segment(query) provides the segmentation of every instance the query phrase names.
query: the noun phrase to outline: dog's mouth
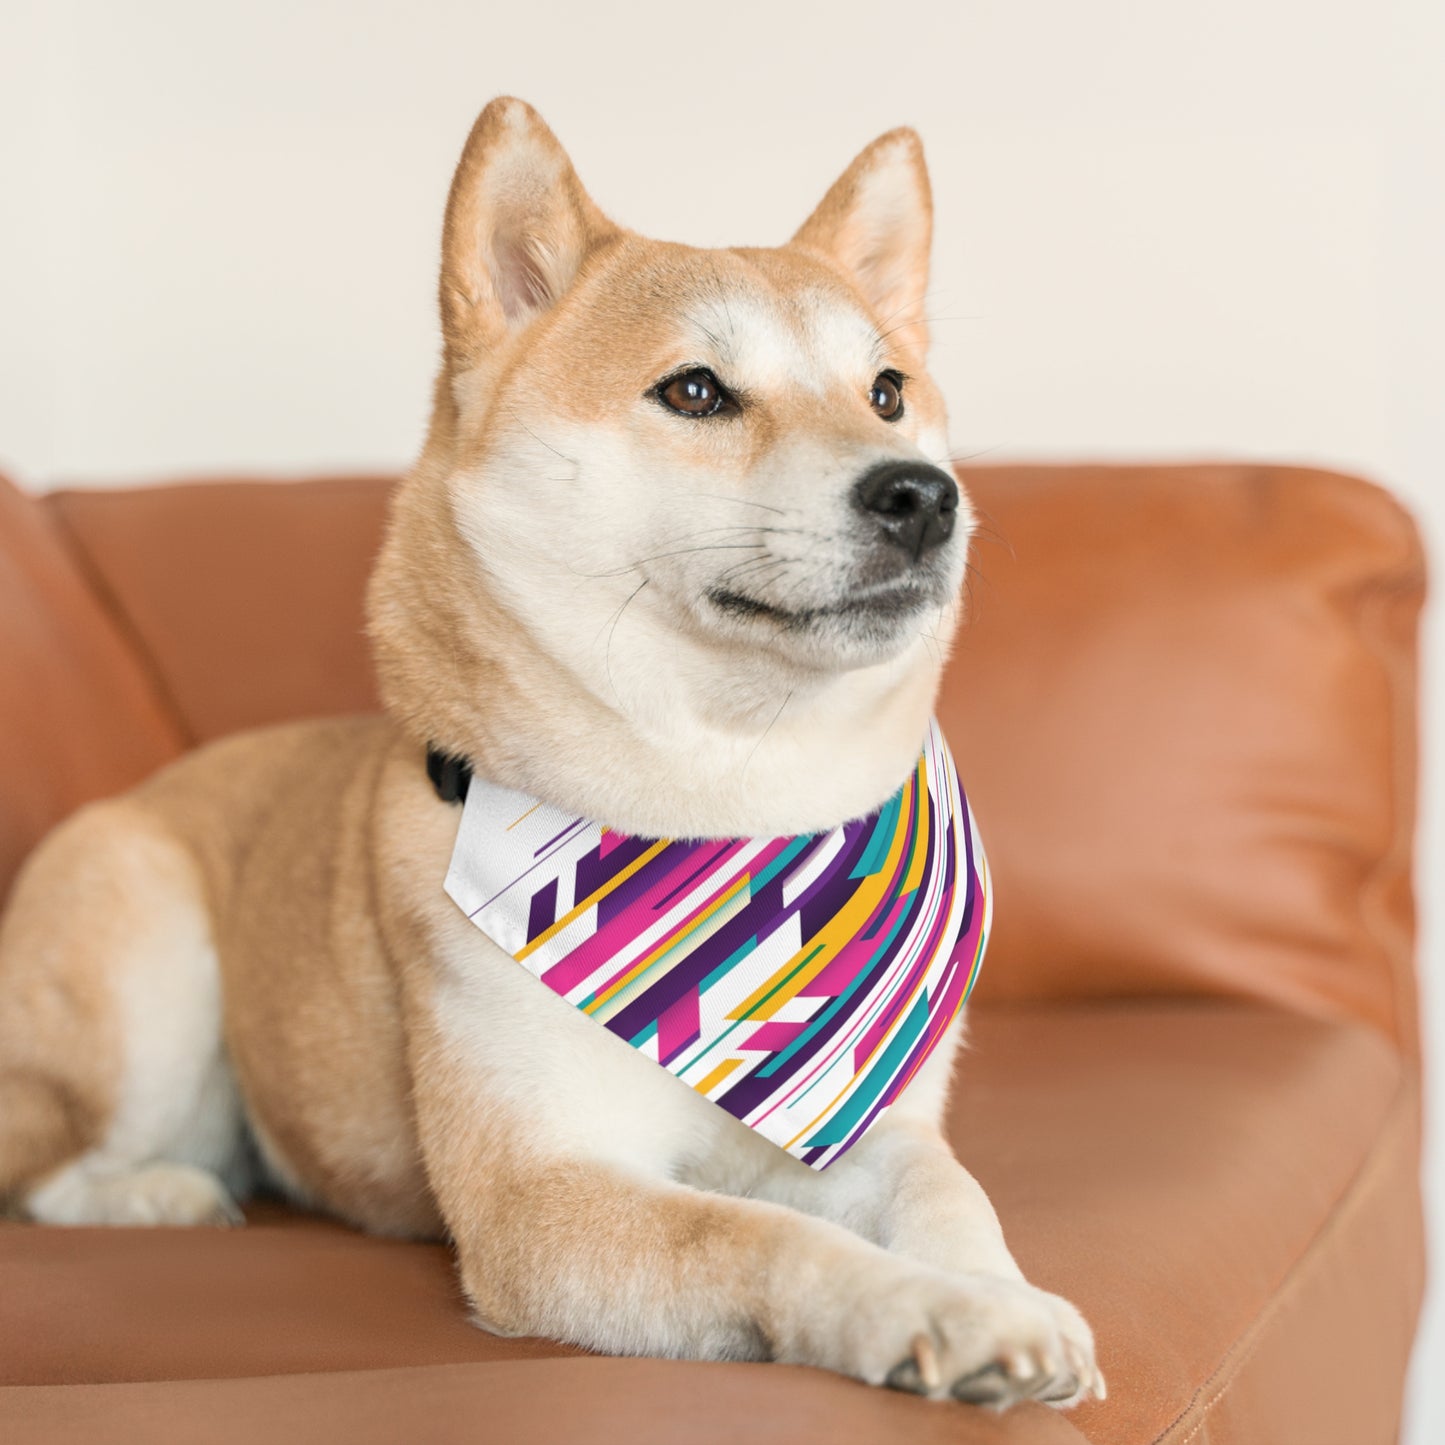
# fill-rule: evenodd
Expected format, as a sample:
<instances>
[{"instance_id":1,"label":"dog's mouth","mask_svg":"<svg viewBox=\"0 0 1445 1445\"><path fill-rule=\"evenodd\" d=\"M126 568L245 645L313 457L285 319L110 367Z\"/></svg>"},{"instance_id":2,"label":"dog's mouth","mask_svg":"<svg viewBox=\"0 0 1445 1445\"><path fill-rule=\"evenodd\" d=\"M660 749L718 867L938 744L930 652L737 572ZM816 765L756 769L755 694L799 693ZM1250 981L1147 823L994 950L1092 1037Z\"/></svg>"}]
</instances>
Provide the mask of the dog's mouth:
<instances>
[{"instance_id":1,"label":"dog's mouth","mask_svg":"<svg viewBox=\"0 0 1445 1445\"><path fill-rule=\"evenodd\" d=\"M910 580L879 588L873 588L823 604L792 608L769 602L745 593L716 586L706 593L707 601L721 613L737 619L767 621L796 632L831 621L869 623L887 623L905 619L936 600L935 589Z\"/></svg>"}]
</instances>

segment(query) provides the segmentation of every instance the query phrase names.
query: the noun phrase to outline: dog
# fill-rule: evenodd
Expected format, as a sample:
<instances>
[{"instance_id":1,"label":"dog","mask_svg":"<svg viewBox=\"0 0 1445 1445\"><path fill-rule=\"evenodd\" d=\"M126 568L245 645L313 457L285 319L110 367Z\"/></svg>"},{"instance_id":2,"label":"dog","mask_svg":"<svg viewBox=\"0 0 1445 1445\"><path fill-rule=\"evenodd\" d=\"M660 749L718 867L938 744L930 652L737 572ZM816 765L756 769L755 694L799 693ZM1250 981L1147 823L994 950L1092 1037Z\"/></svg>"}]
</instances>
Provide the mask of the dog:
<instances>
[{"instance_id":1,"label":"dog","mask_svg":"<svg viewBox=\"0 0 1445 1445\"><path fill-rule=\"evenodd\" d=\"M451 1238L476 1323L500 1335L540 1334L605 1352L803 1363L930 1396L1003 1406L1030 1397L1064 1407L1105 1392L1088 1326L1074 1306L1024 1280L984 1191L952 1156L940 1129L962 1012L883 1116L827 1168L814 1168L619 1040L513 960L443 892L460 830L456 777L605 823L621 839L732 839L818 836L878 809L917 765L955 615L973 517L945 459L945 406L926 368L931 192L918 137L895 129L861 152L786 246L705 250L647 240L614 224L593 204L554 134L523 101L489 103L470 132L447 199L439 283L443 353L424 450L395 495L366 607L385 715L280 726L221 740L180 760L127 795L86 806L51 833L23 868L0 930L0 1192L24 1218L54 1224L237 1224L244 1195L259 1184L383 1235Z\"/></svg>"}]
</instances>

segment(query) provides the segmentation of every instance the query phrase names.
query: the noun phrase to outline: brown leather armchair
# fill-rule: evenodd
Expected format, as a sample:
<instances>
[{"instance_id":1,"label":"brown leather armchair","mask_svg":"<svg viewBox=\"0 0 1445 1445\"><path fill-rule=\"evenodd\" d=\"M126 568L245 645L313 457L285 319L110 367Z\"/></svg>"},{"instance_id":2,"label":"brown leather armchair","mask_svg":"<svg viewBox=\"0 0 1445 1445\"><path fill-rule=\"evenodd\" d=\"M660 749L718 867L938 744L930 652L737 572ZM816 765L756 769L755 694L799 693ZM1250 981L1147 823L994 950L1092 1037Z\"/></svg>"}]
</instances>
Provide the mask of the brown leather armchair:
<instances>
[{"instance_id":1,"label":"brown leather armchair","mask_svg":"<svg viewBox=\"0 0 1445 1445\"><path fill-rule=\"evenodd\" d=\"M1318 470L1195 466L983 469L965 474L983 516L963 629L940 707L995 866L998 913L951 1114L956 1147L991 1193L1021 1262L1035 1280L1076 1300L1095 1326L1111 1398L1064 1417L1030 1406L1002 1416L895 1395L804 1369L592 1358L542 1341L493 1339L468 1325L444 1247L372 1239L264 1204L242 1231L98 1231L0 1225L0 1437L7 1441L560 1441L1096 1442L1100 1445L1381 1445L1396 1439L1404 1374L1422 1287L1418 1054L1410 876L1415 780L1415 633L1424 568L1412 523L1379 489ZM0 483L0 893L41 831L83 800L125 787L192 744L253 723L373 707L359 605L387 494L381 478L296 483L231 482L28 498Z\"/></svg>"}]
</instances>

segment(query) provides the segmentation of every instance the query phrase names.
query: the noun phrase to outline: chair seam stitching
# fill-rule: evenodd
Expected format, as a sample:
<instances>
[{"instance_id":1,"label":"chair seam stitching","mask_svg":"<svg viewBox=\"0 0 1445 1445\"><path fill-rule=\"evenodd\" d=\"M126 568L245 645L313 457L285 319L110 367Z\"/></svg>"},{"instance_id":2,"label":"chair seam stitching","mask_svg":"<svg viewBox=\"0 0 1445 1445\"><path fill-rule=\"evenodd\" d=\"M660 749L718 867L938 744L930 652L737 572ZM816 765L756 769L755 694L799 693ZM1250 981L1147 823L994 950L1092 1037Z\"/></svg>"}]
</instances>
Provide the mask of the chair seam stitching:
<instances>
[{"instance_id":1,"label":"chair seam stitching","mask_svg":"<svg viewBox=\"0 0 1445 1445\"><path fill-rule=\"evenodd\" d=\"M1209 1379L1195 1390L1189 1402L1152 1440L1150 1445L1165 1445L1192 1414L1199 1414L1188 1434L1173 1440L1172 1445L1188 1445L1207 1424L1210 1412L1226 1394L1272 1322L1298 1290L1322 1247L1387 1160L1383 1147L1377 1142L1331 1206L1326 1218L1286 1273L1284 1280L1248 1326L1242 1337L1229 1348ZM1418 1072L1407 1064L1402 1078L1385 1111L1384 1125L1398 1123L1401 1109L1418 1083ZM1205 1398L1206 1389L1217 1382L1217 1388ZM1384 1132L1383 1127L1376 1134L1377 1141Z\"/></svg>"},{"instance_id":2,"label":"chair seam stitching","mask_svg":"<svg viewBox=\"0 0 1445 1445\"><path fill-rule=\"evenodd\" d=\"M194 749L199 742L158 662L128 609L122 603L93 556L60 508L51 503L45 509L92 595L120 634L133 659L146 678L158 703L177 733L181 753Z\"/></svg>"}]
</instances>

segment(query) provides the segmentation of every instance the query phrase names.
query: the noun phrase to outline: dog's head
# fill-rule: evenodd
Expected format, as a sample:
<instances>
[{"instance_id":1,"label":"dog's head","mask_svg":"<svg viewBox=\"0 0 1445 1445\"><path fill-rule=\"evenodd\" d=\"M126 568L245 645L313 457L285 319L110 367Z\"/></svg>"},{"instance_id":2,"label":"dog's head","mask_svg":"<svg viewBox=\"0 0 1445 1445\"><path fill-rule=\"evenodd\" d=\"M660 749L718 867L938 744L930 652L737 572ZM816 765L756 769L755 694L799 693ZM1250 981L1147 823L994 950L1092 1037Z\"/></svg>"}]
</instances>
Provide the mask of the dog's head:
<instances>
[{"instance_id":1,"label":"dog's head","mask_svg":"<svg viewBox=\"0 0 1445 1445\"><path fill-rule=\"evenodd\" d=\"M594 699L663 729L672 699L714 719L768 717L784 698L848 674L877 673L890 687L921 671L930 695L964 565L972 514L946 464L944 403L926 371L924 318L932 203L919 140L907 129L884 134L859 155L788 244L776 249L699 249L648 240L615 226L589 199L557 139L528 105L507 98L488 105L472 131L453 182L445 222L441 289L444 359L427 451L400 502L372 596L372 626L389 703L429 733L467 742L444 699L416 695L438 677L413 665L427 633L446 633L449 654L484 660L494 683L523 651L581 682Z\"/></svg>"}]
</instances>

